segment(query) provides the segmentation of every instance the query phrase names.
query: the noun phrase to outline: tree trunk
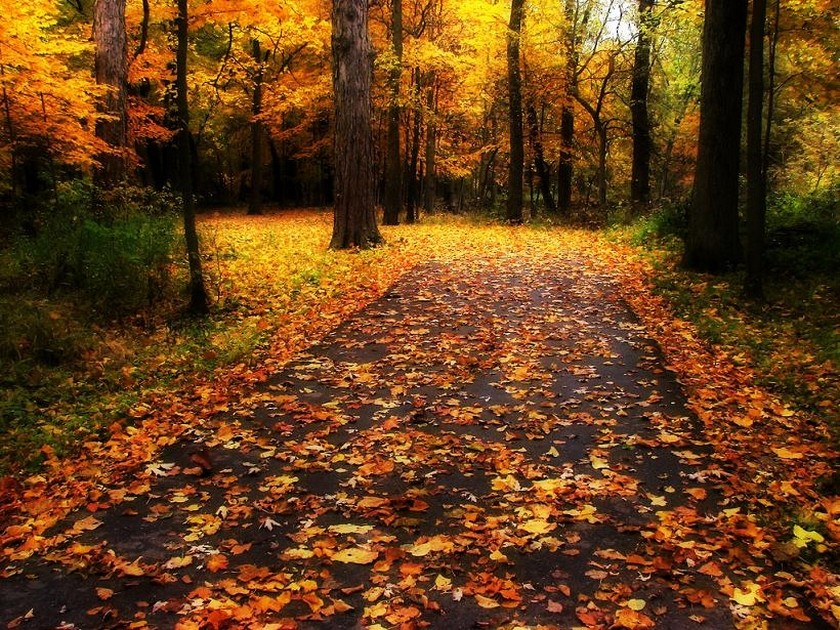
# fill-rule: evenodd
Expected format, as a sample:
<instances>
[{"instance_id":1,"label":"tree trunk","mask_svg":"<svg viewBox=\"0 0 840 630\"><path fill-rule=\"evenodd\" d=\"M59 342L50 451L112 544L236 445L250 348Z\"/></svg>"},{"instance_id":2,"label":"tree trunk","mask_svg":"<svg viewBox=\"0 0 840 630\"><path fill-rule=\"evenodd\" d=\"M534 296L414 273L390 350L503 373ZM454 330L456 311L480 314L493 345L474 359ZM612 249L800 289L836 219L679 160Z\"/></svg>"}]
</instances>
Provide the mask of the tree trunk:
<instances>
[{"instance_id":1,"label":"tree trunk","mask_svg":"<svg viewBox=\"0 0 840 630\"><path fill-rule=\"evenodd\" d=\"M190 312L197 314L205 314L210 310L204 282L195 217L195 211L193 195L192 160L190 141L187 72L188 32L188 0L178 0L176 72L176 95L179 124L178 138L179 176L182 195L184 232L189 265Z\"/></svg>"},{"instance_id":2,"label":"tree trunk","mask_svg":"<svg viewBox=\"0 0 840 630\"><path fill-rule=\"evenodd\" d=\"M573 104L573 95L577 90L577 47L575 27L576 15L576 0L566 0L564 7L564 15L566 22L566 31L564 37L564 45L566 57L564 96L561 111L560 144L560 156L558 168L558 208L561 214L568 215L571 209L573 178L574 113Z\"/></svg>"},{"instance_id":3,"label":"tree trunk","mask_svg":"<svg viewBox=\"0 0 840 630\"><path fill-rule=\"evenodd\" d=\"M543 198L546 209L549 213L555 214L557 209L552 195L549 177L549 170L544 158L544 153L537 113L532 100L529 98L527 106L527 114L529 129L530 140L534 153L534 164L538 181L540 192Z\"/></svg>"},{"instance_id":4,"label":"tree trunk","mask_svg":"<svg viewBox=\"0 0 840 630\"><path fill-rule=\"evenodd\" d=\"M336 249L365 248L381 244L382 238L377 226L373 199L374 191L371 116L371 51L368 33L368 0L333 0L332 15L332 75L335 97L335 194L334 225L330 247Z\"/></svg>"},{"instance_id":5,"label":"tree trunk","mask_svg":"<svg viewBox=\"0 0 840 630\"><path fill-rule=\"evenodd\" d=\"M507 43L508 90L509 94L510 150L507 215L508 222L516 224L522 222L524 149L520 62L520 41L524 0L512 0Z\"/></svg>"},{"instance_id":6,"label":"tree trunk","mask_svg":"<svg viewBox=\"0 0 840 630\"><path fill-rule=\"evenodd\" d=\"M741 260L741 250L738 232L738 188L745 29L747 13L747 0L707 0L703 40L698 156L695 171L693 200L689 215L689 222L683 263L686 268L719 274Z\"/></svg>"},{"instance_id":7,"label":"tree trunk","mask_svg":"<svg viewBox=\"0 0 840 630\"><path fill-rule=\"evenodd\" d=\"M392 7L391 16L391 41L395 58L394 64L389 73L389 83L390 99L387 122L386 156L383 225L398 225L402 201L400 134L400 91L402 68L402 0L391 0Z\"/></svg>"},{"instance_id":8,"label":"tree trunk","mask_svg":"<svg viewBox=\"0 0 840 630\"><path fill-rule=\"evenodd\" d=\"M638 38L635 50L632 74L630 104L632 124L632 158L630 198L633 204L647 204L650 200L650 171L651 143L650 122L648 112L648 95L651 66L651 12L656 0L639 0L638 7L639 16L638 29Z\"/></svg>"},{"instance_id":9,"label":"tree trunk","mask_svg":"<svg viewBox=\"0 0 840 630\"><path fill-rule=\"evenodd\" d=\"M764 167L762 139L763 130L764 68L764 33L766 17L766 0L753 0L749 37L749 71L747 125L747 195L746 218L746 273L744 287L745 295L761 300L764 296L763 284L764 268L764 247L766 216L766 173Z\"/></svg>"},{"instance_id":10,"label":"tree trunk","mask_svg":"<svg viewBox=\"0 0 840 630\"><path fill-rule=\"evenodd\" d=\"M601 208L605 208L607 203L607 191L608 187L607 176L608 131L606 123L599 120L595 122L598 139L598 164L597 175L598 197L598 204Z\"/></svg>"},{"instance_id":11,"label":"tree trunk","mask_svg":"<svg viewBox=\"0 0 840 630\"><path fill-rule=\"evenodd\" d=\"M414 72L414 103L412 132L409 163L408 168L407 195L407 208L406 223L413 224L417 218L417 201L418 179L419 150L420 146L422 125L422 112L419 104L422 85L420 68L416 68Z\"/></svg>"},{"instance_id":12,"label":"tree trunk","mask_svg":"<svg viewBox=\"0 0 840 630\"><path fill-rule=\"evenodd\" d=\"M248 215L259 215L263 214L262 205L263 158L263 127L262 122L259 118L261 112L263 81L263 56L259 40L255 38L252 42L252 51L254 60L257 65L257 70L254 76L252 107L251 136L251 186L248 211Z\"/></svg>"},{"instance_id":13,"label":"tree trunk","mask_svg":"<svg viewBox=\"0 0 840 630\"><path fill-rule=\"evenodd\" d=\"M126 0L96 0L93 9L93 36L95 43L94 67L97 84L107 86L108 90L98 110L109 118L96 121L95 135L106 142L111 149L97 157L99 165L94 172L94 180L97 187L111 188L123 181L126 175L128 136L127 112L128 64L127 53L127 39L125 25L125 12Z\"/></svg>"},{"instance_id":14,"label":"tree trunk","mask_svg":"<svg viewBox=\"0 0 840 630\"><path fill-rule=\"evenodd\" d=\"M436 193L436 175L435 171L436 143L436 83L434 75L431 74L428 87L426 109L427 113L425 159L424 205L424 210L427 215L433 213Z\"/></svg>"}]
</instances>

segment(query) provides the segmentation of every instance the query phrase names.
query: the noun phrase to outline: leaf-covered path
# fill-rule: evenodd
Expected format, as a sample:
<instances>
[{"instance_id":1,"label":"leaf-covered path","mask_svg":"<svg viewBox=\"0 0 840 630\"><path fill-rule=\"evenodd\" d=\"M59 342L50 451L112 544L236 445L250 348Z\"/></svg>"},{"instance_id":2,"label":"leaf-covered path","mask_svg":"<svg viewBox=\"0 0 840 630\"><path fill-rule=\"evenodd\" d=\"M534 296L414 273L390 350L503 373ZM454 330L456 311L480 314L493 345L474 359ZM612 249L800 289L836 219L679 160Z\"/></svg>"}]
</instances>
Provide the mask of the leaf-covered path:
<instances>
[{"instance_id":1,"label":"leaf-covered path","mask_svg":"<svg viewBox=\"0 0 840 630\"><path fill-rule=\"evenodd\" d=\"M527 248L506 255L474 253L416 267L379 299L269 377L255 393L203 420L158 454L143 475L103 491L101 503L70 515L40 537L52 541L35 555L26 552L23 535L8 554L0 587L0 622L24 628L78 627L289 628L497 628L504 627L727 628L772 617L779 628L824 627L807 603L815 591L786 571L784 545L772 539L740 499L737 466L727 468L696 414L688 409L677 377L637 316L627 307L616 282L571 250L549 256L523 255ZM802 545L816 545L821 534L800 527Z\"/></svg>"}]
</instances>

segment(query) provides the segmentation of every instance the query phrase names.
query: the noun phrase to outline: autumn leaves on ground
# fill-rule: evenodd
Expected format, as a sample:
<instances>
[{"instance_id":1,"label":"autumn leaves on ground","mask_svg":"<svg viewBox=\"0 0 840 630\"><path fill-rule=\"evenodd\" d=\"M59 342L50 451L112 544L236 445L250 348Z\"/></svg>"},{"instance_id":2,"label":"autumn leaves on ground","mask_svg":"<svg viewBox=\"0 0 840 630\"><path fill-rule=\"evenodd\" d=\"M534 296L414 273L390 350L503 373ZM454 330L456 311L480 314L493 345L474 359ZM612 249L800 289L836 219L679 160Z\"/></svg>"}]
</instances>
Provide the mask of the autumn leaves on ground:
<instances>
[{"instance_id":1,"label":"autumn leaves on ground","mask_svg":"<svg viewBox=\"0 0 840 630\"><path fill-rule=\"evenodd\" d=\"M306 628L539 627L547 628L832 627L840 620L840 585L837 577L840 501L817 488L836 456L809 420L755 385L750 369L709 348L648 289L648 270L635 254L592 233L463 223L386 228L387 247L358 253L328 252L329 214L293 213L256 218L214 217L202 223L221 300L201 356L192 356L175 329L151 338L121 385L139 393L131 407L110 406L104 438L88 440L78 457L59 458L46 449L46 469L21 481L4 480L0 622L9 627L60 627Z\"/></svg>"}]
</instances>

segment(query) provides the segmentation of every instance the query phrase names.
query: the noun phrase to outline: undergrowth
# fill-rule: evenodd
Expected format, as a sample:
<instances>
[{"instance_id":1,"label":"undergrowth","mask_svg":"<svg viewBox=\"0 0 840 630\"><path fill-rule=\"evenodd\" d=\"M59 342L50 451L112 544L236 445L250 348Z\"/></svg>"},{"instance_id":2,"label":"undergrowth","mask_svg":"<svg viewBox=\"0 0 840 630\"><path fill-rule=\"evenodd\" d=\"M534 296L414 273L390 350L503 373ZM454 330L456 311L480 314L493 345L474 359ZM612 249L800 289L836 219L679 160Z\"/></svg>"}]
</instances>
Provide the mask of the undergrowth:
<instances>
[{"instance_id":1,"label":"undergrowth","mask_svg":"<svg viewBox=\"0 0 840 630\"><path fill-rule=\"evenodd\" d=\"M784 196L772 200L768 212L767 267L765 282L766 301L752 301L742 296L743 272L739 270L720 276L693 273L680 268L686 210L678 205L662 208L630 225L611 229L610 236L639 247L654 267L653 282L655 290L669 300L678 315L691 320L704 339L725 348L735 361L748 363L754 367L760 384L780 396L796 408L813 414L813 418L831 430L836 442L840 437L840 374L840 276L835 272L840 264L840 214L836 196L830 191L807 197Z\"/></svg>"}]
</instances>

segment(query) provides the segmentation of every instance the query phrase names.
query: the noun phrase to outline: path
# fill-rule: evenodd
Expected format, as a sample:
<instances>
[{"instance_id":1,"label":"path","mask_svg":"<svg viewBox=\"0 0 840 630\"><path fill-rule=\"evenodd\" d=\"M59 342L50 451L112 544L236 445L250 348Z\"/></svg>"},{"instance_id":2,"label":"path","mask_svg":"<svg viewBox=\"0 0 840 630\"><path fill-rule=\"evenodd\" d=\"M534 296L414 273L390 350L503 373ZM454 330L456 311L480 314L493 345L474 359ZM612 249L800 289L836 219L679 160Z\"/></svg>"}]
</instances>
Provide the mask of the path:
<instances>
[{"instance_id":1,"label":"path","mask_svg":"<svg viewBox=\"0 0 840 630\"><path fill-rule=\"evenodd\" d=\"M574 256L527 263L511 259L472 260L415 269L386 295L272 377L244 414L221 413L196 429L190 440L166 448L145 476L124 488L103 489L104 511L77 514L54 530L71 527L73 535L46 557L11 563L0 581L0 622L27 628L78 627L208 627L345 628L368 627L496 628L508 626L666 628L729 628L749 613L752 581L773 568L753 556L750 521L728 498L723 478L661 355L605 277L593 276ZM789 620L777 627L822 627Z\"/></svg>"}]
</instances>

